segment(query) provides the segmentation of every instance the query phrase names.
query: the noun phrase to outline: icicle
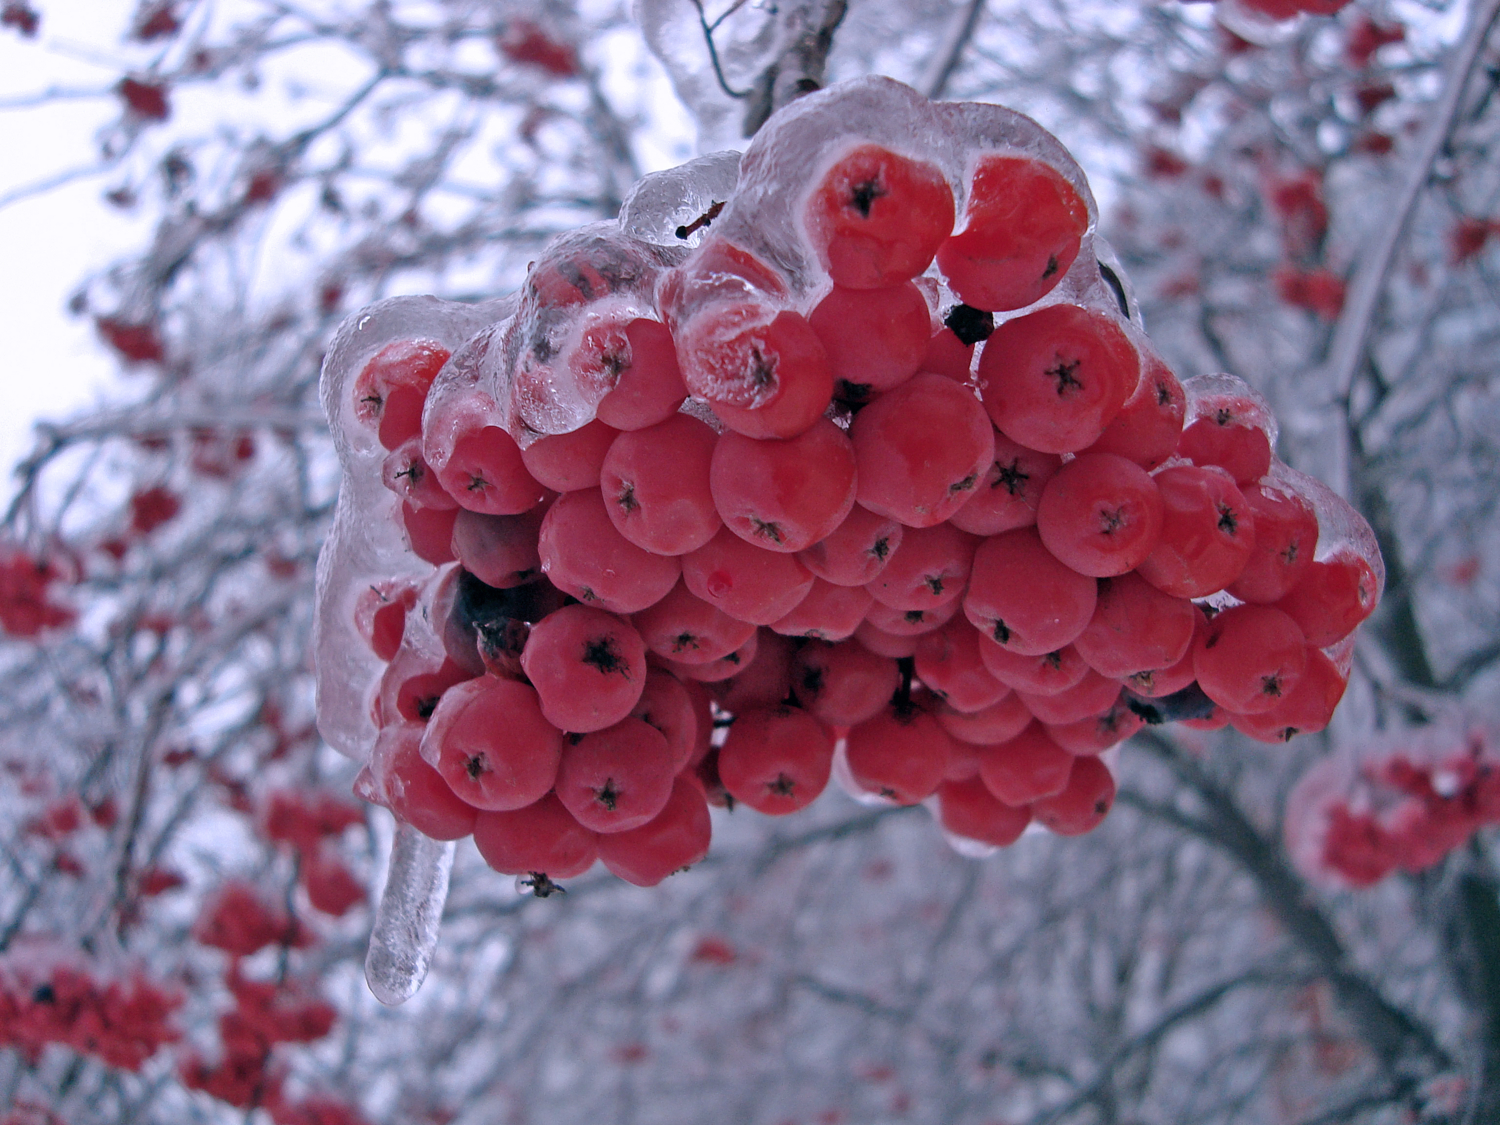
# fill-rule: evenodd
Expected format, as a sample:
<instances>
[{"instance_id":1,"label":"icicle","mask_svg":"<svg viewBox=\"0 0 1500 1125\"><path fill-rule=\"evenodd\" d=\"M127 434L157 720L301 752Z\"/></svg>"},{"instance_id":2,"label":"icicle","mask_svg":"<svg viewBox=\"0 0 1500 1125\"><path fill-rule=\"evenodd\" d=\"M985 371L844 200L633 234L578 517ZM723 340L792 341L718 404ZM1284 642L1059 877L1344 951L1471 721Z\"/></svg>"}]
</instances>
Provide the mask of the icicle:
<instances>
[{"instance_id":1,"label":"icicle","mask_svg":"<svg viewBox=\"0 0 1500 1125\"><path fill-rule=\"evenodd\" d=\"M455 851L455 843L433 841L408 825L398 823L389 864L387 882L378 907L365 963L366 981L377 1000L389 1006L401 1005L418 991L428 971L436 947Z\"/></svg>"}]
</instances>

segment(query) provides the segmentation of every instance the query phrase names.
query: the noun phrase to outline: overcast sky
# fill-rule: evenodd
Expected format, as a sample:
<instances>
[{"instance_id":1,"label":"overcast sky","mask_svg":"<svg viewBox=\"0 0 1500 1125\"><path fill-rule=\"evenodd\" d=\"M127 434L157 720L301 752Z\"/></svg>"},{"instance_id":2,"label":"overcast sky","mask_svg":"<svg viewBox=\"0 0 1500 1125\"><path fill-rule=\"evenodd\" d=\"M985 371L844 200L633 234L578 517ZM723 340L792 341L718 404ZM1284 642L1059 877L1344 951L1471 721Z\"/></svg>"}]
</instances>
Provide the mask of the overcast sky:
<instances>
[{"instance_id":1,"label":"overcast sky","mask_svg":"<svg viewBox=\"0 0 1500 1125\"><path fill-rule=\"evenodd\" d=\"M97 160L94 138L100 127L118 116L118 104L109 91L121 74L117 45L132 6L117 0L75 0L67 4L47 4L40 36L25 40L14 29L0 29L0 189L0 252L6 267L0 271L0 326L5 342L0 371L7 409L0 410L0 462L5 466L0 502L7 502L15 490L9 469L32 447L32 422L38 418L62 418L120 388L117 366L98 343L89 320L67 316L66 302L84 274L140 244L149 228L144 221L106 206L100 197L110 184L107 175L90 175L38 194L16 199L18 192L67 172L87 168ZM23 104L32 96L54 88L67 94L42 105ZM82 96L88 90L105 96Z\"/></svg>"}]
</instances>

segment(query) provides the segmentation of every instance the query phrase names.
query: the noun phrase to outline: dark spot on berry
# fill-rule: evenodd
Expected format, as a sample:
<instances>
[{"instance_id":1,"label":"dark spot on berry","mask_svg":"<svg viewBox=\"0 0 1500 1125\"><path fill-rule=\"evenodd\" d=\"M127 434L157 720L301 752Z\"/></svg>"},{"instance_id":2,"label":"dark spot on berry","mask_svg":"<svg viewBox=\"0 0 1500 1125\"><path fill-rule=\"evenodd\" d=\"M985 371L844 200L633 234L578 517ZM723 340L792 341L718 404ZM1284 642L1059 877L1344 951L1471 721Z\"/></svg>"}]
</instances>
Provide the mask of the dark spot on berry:
<instances>
[{"instance_id":1,"label":"dark spot on berry","mask_svg":"<svg viewBox=\"0 0 1500 1125\"><path fill-rule=\"evenodd\" d=\"M1061 361L1055 366L1046 370L1045 374L1057 381L1057 395L1062 398L1071 392L1081 390L1083 386L1082 382L1076 377L1076 373L1081 364L1079 360Z\"/></svg>"},{"instance_id":2,"label":"dark spot on berry","mask_svg":"<svg viewBox=\"0 0 1500 1125\"><path fill-rule=\"evenodd\" d=\"M874 389L872 384L851 382L845 379L839 379L837 385L834 397L840 401L852 405L861 405L869 401Z\"/></svg>"},{"instance_id":3,"label":"dark spot on berry","mask_svg":"<svg viewBox=\"0 0 1500 1125\"><path fill-rule=\"evenodd\" d=\"M1012 636L1012 632L1003 620L997 619L993 627L992 636L997 643L1004 644L1008 643Z\"/></svg>"},{"instance_id":4,"label":"dark spot on berry","mask_svg":"<svg viewBox=\"0 0 1500 1125\"><path fill-rule=\"evenodd\" d=\"M603 786L595 791L595 798L609 811L615 811L620 792L615 786L613 778L607 778Z\"/></svg>"},{"instance_id":5,"label":"dark spot on berry","mask_svg":"<svg viewBox=\"0 0 1500 1125\"><path fill-rule=\"evenodd\" d=\"M950 485L948 490L950 495L971 490L976 486L978 480L978 476L977 472L973 472L960 480Z\"/></svg>"},{"instance_id":6,"label":"dark spot on berry","mask_svg":"<svg viewBox=\"0 0 1500 1125\"><path fill-rule=\"evenodd\" d=\"M1225 503L1218 506L1219 515L1217 526L1220 531L1232 536L1237 533L1238 517L1230 506Z\"/></svg>"},{"instance_id":7,"label":"dark spot on berry","mask_svg":"<svg viewBox=\"0 0 1500 1125\"><path fill-rule=\"evenodd\" d=\"M1045 655L1042 659L1044 663L1054 671L1060 670L1062 661L1061 651L1055 651Z\"/></svg>"},{"instance_id":8,"label":"dark spot on berry","mask_svg":"<svg viewBox=\"0 0 1500 1125\"><path fill-rule=\"evenodd\" d=\"M869 218L871 209L876 200L889 194L876 179L872 178L852 187L850 195L850 203L860 214L864 218Z\"/></svg>"},{"instance_id":9,"label":"dark spot on berry","mask_svg":"<svg viewBox=\"0 0 1500 1125\"><path fill-rule=\"evenodd\" d=\"M872 554L878 559L883 560L888 556L890 550L888 537L882 536L875 541L869 551Z\"/></svg>"},{"instance_id":10,"label":"dark spot on berry","mask_svg":"<svg viewBox=\"0 0 1500 1125\"><path fill-rule=\"evenodd\" d=\"M929 576L924 579L925 583L934 596L941 596L944 588L943 579L939 576Z\"/></svg>"},{"instance_id":11,"label":"dark spot on berry","mask_svg":"<svg viewBox=\"0 0 1500 1125\"><path fill-rule=\"evenodd\" d=\"M824 669L813 666L809 666L803 669L800 683L804 692L814 698L822 692L824 684Z\"/></svg>"},{"instance_id":12,"label":"dark spot on berry","mask_svg":"<svg viewBox=\"0 0 1500 1125\"><path fill-rule=\"evenodd\" d=\"M977 309L965 304L959 304L949 311L944 320L945 325L965 346L971 346L988 338L994 332L994 320L993 313Z\"/></svg>"},{"instance_id":13,"label":"dark spot on berry","mask_svg":"<svg viewBox=\"0 0 1500 1125\"><path fill-rule=\"evenodd\" d=\"M489 482L479 474L471 474L469 483L467 484L466 490L471 492L485 489L489 486Z\"/></svg>"},{"instance_id":14,"label":"dark spot on berry","mask_svg":"<svg viewBox=\"0 0 1500 1125\"><path fill-rule=\"evenodd\" d=\"M767 785L769 792L775 795L785 797L793 797L796 786L794 780L783 772L778 774L776 778Z\"/></svg>"},{"instance_id":15,"label":"dark spot on berry","mask_svg":"<svg viewBox=\"0 0 1500 1125\"><path fill-rule=\"evenodd\" d=\"M1101 798L1094 804L1094 812L1098 815L1102 816L1108 813L1110 805L1109 801L1105 798Z\"/></svg>"},{"instance_id":16,"label":"dark spot on berry","mask_svg":"<svg viewBox=\"0 0 1500 1125\"><path fill-rule=\"evenodd\" d=\"M420 697L414 703L414 710L419 719L425 721L430 718L439 702L439 695Z\"/></svg>"},{"instance_id":17,"label":"dark spot on berry","mask_svg":"<svg viewBox=\"0 0 1500 1125\"><path fill-rule=\"evenodd\" d=\"M1282 684L1280 674L1273 674L1262 677L1262 694L1274 697L1280 697L1282 694Z\"/></svg>"},{"instance_id":18,"label":"dark spot on berry","mask_svg":"<svg viewBox=\"0 0 1500 1125\"><path fill-rule=\"evenodd\" d=\"M1233 413L1228 407L1221 407L1216 410L1213 416L1215 422L1221 426L1228 426L1233 420Z\"/></svg>"},{"instance_id":19,"label":"dark spot on berry","mask_svg":"<svg viewBox=\"0 0 1500 1125\"><path fill-rule=\"evenodd\" d=\"M616 502L627 515L641 506L635 498L633 482L624 482Z\"/></svg>"},{"instance_id":20,"label":"dark spot on berry","mask_svg":"<svg viewBox=\"0 0 1500 1125\"><path fill-rule=\"evenodd\" d=\"M1163 381L1158 381L1156 385L1156 398L1159 406L1164 407L1170 404L1172 400L1172 395L1169 386Z\"/></svg>"},{"instance_id":21,"label":"dark spot on berry","mask_svg":"<svg viewBox=\"0 0 1500 1125\"><path fill-rule=\"evenodd\" d=\"M758 390L774 386L776 379L776 365L761 353L758 348L751 348L751 364L750 375L753 386Z\"/></svg>"},{"instance_id":22,"label":"dark spot on berry","mask_svg":"<svg viewBox=\"0 0 1500 1125\"><path fill-rule=\"evenodd\" d=\"M1019 457L1007 465L996 462L997 477L990 488L1004 487L1009 494L1014 497L1022 495L1031 476L1020 468Z\"/></svg>"},{"instance_id":23,"label":"dark spot on berry","mask_svg":"<svg viewBox=\"0 0 1500 1125\"><path fill-rule=\"evenodd\" d=\"M42 1004L53 1004L57 999L54 987L49 983L43 983L34 989L32 995L32 1002Z\"/></svg>"},{"instance_id":24,"label":"dark spot on berry","mask_svg":"<svg viewBox=\"0 0 1500 1125\"><path fill-rule=\"evenodd\" d=\"M700 646L697 636L689 632L683 632L672 638L672 649L674 653L680 653L690 649L697 650Z\"/></svg>"},{"instance_id":25,"label":"dark spot on berry","mask_svg":"<svg viewBox=\"0 0 1500 1125\"><path fill-rule=\"evenodd\" d=\"M737 652L732 652L721 658L726 662L736 666L740 664L741 660L740 654Z\"/></svg>"},{"instance_id":26,"label":"dark spot on berry","mask_svg":"<svg viewBox=\"0 0 1500 1125\"><path fill-rule=\"evenodd\" d=\"M630 680L630 670L628 662L619 652L613 637L606 635L585 641L582 659L583 663L606 675L618 673Z\"/></svg>"},{"instance_id":27,"label":"dark spot on berry","mask_svg":"<svg viewBox=\"0 0 1500 1125\"><path fill-rule=\"evenodd\" d=\"M775 543L780 544L784 542L784 536L778 524L774 521L766 522L752 516L750 518L753 532L758 536L766 538Z\"/></svg>"},{"instance_id":28,"label":"dark spot on berry","mask_svg":"<svg viewBox=\"0 0 1500 1125\"><path fill-rule=\"evenodd\" d=\"M1127 523L1122 507L1111 510L1107 510L1100 513L1100 529L1102 534L1111 535Z\"/></svg>"},{"instance_id":29,"label":"dark spot on berry","mask_svg":"<svg viewBox=\"0 0 1500 1125\"><path fill-rule=\"evenodd\" d=\"M1042 275L1043 280L1049 279L1058 272L1059 266L1059 261L1055 255L1050 255L1046 266Z\"/></svg>"},{"instance_id":30,"label":"dark spot on berry","mask_svg":"<svg viewBox=\"0 0 1500 1125\"><path fill-rule=\"evenodd\" d=\"M489 771L486 760L483 755L476 755L469 758L465 764L465 770L471 780L476 780L482 774Z\"/></svg>"},{"instance_id":31,"label":"dark spot on berry","mask_svg":"<svg viewBox=\"0 0 1500 1125\"><path fill-rule=\"evenodd\" d=\"M903 616L906 622L915 625L920 624L924 621L925 615L925 611L918 609L906 611Z\"/></svg>"}]
</instances>

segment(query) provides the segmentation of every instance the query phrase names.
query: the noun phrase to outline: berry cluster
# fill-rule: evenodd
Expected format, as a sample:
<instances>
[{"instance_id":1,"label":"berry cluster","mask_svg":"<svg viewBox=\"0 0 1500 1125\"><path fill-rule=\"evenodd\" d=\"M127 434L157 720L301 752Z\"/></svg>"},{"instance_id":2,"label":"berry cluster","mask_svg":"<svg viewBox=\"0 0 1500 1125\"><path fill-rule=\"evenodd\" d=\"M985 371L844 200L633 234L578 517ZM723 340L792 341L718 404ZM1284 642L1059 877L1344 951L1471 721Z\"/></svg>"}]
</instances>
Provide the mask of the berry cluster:
<instances>
[{"instance_id":1,"label":"berry cluster","mask_svg":"<svg viewBox=\"0 0 1500 1125\"><path fill-rule=\"evenodd\" d=\"M473 311L421 299L380 305L345 326L325 366L324 394L346 467L337 532L320 565L320 724L332 743L369 759L358 791L437 840L472 835L486 861L545 890L599 861L625 880L649 886L707 853L710 802L786 815L811 803L834 776L871 801L931 803L944 830L966 849L1008 845L1034 820L1063 835L1090 831L1110 809L1115 782L1099 755L1147 723L1181 719L1273 741L1325 726L1345 686L1348 636L1379 598L1381 564L1367 527L1340 499L1273 459L1274 424L1263 402L1229 375L1178 381L1125 314L1129 296L1093 236L1094 209L1081 173L1057 142L1029 120L997 106L929 103L898 83L874 78L808 96L771 119L727 182L722 161L644 181L619 220L560 237L536 260L518 297Z\"/></svg>"},{"instance_id":2,"label":"berry cluster","mask_svg":"<svg viewBox=\"0 0 1500 1125\"><path fill-rule=\"evenodd\" d=\"M34 1064L48 1043L62 1044L80 1053L93 1055L111 1066L136 1071L165 1044L180 1038L170 1019L183 998L137 972L115 977L100 974L92 966L37 948L19 946L0 965L0 1045L17 1050Z\"/></svg>"},{"instance_id":3,"label":"berry cluster","mask_svg":"<svg viewBox=\"0 0 1500 1125\"><path fill-rule=\"evenodd\" d=\"M1483 828L1500 823L1500 756L1492 732L1479 728L1460 730L1442 724L1392 740L1385 748L1368 748L1358 764L1338 757L1325 759L1312 769L1293 793L1287 825L1289 850L1310 874L1355 887L1369 887L1396 871L1417 872L1433 866Z\"/></svg>"}]
</instances>

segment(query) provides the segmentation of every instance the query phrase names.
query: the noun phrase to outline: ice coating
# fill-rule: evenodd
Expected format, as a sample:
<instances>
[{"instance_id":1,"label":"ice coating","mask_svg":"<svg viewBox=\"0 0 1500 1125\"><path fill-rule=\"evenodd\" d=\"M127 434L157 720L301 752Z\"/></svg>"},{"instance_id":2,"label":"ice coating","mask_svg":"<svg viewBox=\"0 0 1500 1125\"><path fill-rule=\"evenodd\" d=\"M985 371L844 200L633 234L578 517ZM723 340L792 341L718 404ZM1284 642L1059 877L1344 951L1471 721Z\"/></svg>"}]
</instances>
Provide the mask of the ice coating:
<instances>
[{"instance_id":1,"label":"ice coating","mask_svg":"<svg viewBox=\"0 0 1500 1125\"><path fill-rule=\"evenodd\" d=\"M387 881L376 912L365 964L366 981L378 1001L389 1006L399 1005L416 993L428 972L436 946L456 847L454 843L433 841L408 825L398 823L389 863Z\"/></svg>"},{"instance_id":2,"label":"ice coating","mask_svg":"<svg viewBox=\"0 0 1500 1125\"><path fill-rule=\"evenodd\" d=\"M1184 428L1205 417L1211 417L1220 409L1231 410L1236 422L1255 426L1265 433L1273 450L1279 435L1279 425L1269 405L1261 395L1241 379L1231 374L1219 372L1193 376L1183 381L1186 403Z\"/></svg>"},{"instance_id":3,"label":"ice coating","mask_svg":"<svg viewBox=\"0 0 1500 1125\"><path fill-rule=\"evenodd\" d=\"M1351 551L1368 564L1376 578L1375 602L1383 596L1386 575L1384 563L1374 531L1360 513L1322 481L1292 468L1279 461L1274 461L1268 477L1269 482L1287 487L1295 491L1311 503L1318 519L1319 533L1315 559L1322 561L1341 551Z\"/></svg>"},{"instance_id":4,"label":"ice coating","mask_svg":"<svg viewBox=\"0 0 1500 1125\"><path fill-rule=\"evenodd\" d=\"M661 246L696 247L706 238L713 220L707 217L716 205L722 208L734 192L738 181L741 153L730 150L706 154L677 167L643 177L627 195L621 208L619 223L623 232L631 237Z\"/></svg>"},{"instance_id":5,"label":"ice coating","mask_svg":"<svg viewBox=\"0 0 1500 1125\"><path fill-rule=\"evenodd\" d=\"M343 470L332 529L319 555L315 585L314 659L316 670L318 728L324 739L341 753L366 762L377 734L369 707L373 686L383 673L383 665L356 629L356 608L361 592L377 581L426 578L433 569L408 550L399 522L400 500L382 485L380 468L386 454L371 431L355 417L352 386L364 364L386 344L409 338L431 339L455 350L484 324L504 318L515 303L513 298L468 305L425 297L398 297L377 303L349 317L339 329L324 360L319 391Z\"/></svg>"}]
</instances>

